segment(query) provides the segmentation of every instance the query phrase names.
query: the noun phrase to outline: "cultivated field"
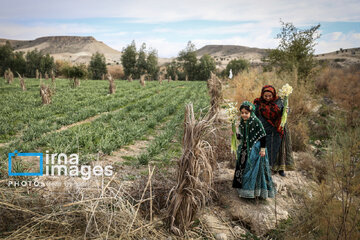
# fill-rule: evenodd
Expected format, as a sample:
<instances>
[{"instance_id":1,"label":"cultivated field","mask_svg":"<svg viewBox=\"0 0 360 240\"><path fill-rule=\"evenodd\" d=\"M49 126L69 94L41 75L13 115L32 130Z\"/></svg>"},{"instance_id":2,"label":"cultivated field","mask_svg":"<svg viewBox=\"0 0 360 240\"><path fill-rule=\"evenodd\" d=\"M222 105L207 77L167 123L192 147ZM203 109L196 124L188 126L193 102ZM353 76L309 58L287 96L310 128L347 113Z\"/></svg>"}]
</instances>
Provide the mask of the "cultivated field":
<instances>
[{"instance_id":1,"label":"cultivated field","mask_svg":"<svg viewBox=\"0 0 360 240\"><path fill-rule=\"evenodd\" d=\"M111 155L113 151L132 144L136 141L151 138L146 147L146 151L136 158L127 157L130 164L147 164L150 160L169 161L168 157L175 155L179 156L181 147L179 141L172 141L176 138L181 139L181 125L184 115L184 108L186 103L193 102L195 111L205 108L209 105L209 97L207 93L206 82L180 82L174 81L161 84L157 82L146 82L146 86L142 87L138 82L116 81L116 94L108 94L109 81L83 80L80 87L74 88L69 87L69 81L64 79L56 80L56 89L51 104L43 105L39 92L39 80L33 79L26 79L27 91L21 91L18 78L10 85L6 83L4 79L0 79L1 104L0 115L0 129L1 177L7 172L7 163L8 153L17 150L21 152L38 152L63 153L67 154L76 153L80 155L80 164L86 164L96 159L100 154ZM19 165L17 171L25 170L26 166Z\"/></svg>"}]
</instances>

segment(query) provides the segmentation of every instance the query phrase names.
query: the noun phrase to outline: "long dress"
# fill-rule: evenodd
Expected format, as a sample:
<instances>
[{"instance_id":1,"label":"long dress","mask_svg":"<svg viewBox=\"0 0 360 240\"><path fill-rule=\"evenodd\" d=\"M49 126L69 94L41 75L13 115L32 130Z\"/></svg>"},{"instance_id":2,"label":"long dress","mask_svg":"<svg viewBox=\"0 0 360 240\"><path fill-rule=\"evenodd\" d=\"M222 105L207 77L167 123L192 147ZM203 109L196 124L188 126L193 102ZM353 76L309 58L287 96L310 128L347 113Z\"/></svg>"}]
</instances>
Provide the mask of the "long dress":
<instances>
[{"instance_id":1,"label":"long dress","mask_svg":"<svg viewBox=\"0 0 360 240\"><path fill-rule=\"evenodd\" d=\"M251 198L260 197L264 199L269 198L274 198L275 194L275 190L271 176L267 152L265 157L261 157L259 153L260 151L260 141L257 141L254 145L250 153L249 159L244 161L247 158L246 147L245 148L239 145L238 152L237 169L236 170L240 169L237 176L235 171L234 181L238 181L240 184L237 189L238 195L243 198Z\"/></svg>"},{"instance_id":2,"label":"long dress","mask_svg":"<svg viewBox=\"0 0 360 240\"><path fill-rule=\"evenodd\" d=\"M260 114L259 110L259 106L260 105L256 104L256 115L262 123L266 132L267 137L266 138L266 146L268 151L269 157L269 162L272 170L277 171L281 170L285 171L289 171L294 170L294 163L292 153L291 141L290 132L287 124L285 124L284 133L282 137L275 127L268 122L265 117ZM281 116L284 109L283 103L281 97L274 101L274 102L278 107L281 111Z\"/></svg>"},{"instance_id":3,"label":"long dress","mask_svg":"<svg viewBox=\"0 0 360 240\"><path fill-rule=\"evenodd\" d=\"M266 137L264 128L258 118L254 114L249 120L250 124L244 124L244 120L239 124L240 136L240 143L237 150L237 159L233 182L233 187L237 189L239 196L245 198L251 198L260 197L264 199L269 198L273 198L275 195L275 191L270 170L267 150L264 158L260 156L260 151L261 145L265 146ZM244 132L244 125L246 130Z\"/></svg>"},{"instance_id":4,"label":"long dress","mask_svg":"<svg viewBox=\"0 0 360 240\"><path fill-rule=\"evenodd\" d=\"M272 168L273 168L276 162L276 158L282 141L280 134L275 127L270 124L266 119L265 117L260 114L259 109L259 105L255 104L256 109L255 114L262 123L264 127L266 134L266 146L268 153L269 158L269 162ZM282 113L283 108L283 104L280 98L278 98L274 103L278 106Z\"/></svg>"}]
</instances>

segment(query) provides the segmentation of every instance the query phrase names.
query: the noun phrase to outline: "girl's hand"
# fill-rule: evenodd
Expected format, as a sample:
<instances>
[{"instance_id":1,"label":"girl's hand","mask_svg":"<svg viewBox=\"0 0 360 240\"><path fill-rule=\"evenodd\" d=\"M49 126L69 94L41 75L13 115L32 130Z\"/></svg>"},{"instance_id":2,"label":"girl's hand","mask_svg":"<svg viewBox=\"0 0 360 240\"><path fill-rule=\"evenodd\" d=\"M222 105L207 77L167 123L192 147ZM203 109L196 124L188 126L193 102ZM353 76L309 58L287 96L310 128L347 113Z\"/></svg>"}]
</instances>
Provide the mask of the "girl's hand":
<instances>
[{"instance_id":1,"label":"girl's hand","mask_svg":"<svg viewBox=\"0 0 360 240\"><path fill-rule=\"evenodd\" d=\"M266 148L261 148L260 153L259 153L261 157L265 157L266 154L265 149Z\"/></svg>"}]
</instances>

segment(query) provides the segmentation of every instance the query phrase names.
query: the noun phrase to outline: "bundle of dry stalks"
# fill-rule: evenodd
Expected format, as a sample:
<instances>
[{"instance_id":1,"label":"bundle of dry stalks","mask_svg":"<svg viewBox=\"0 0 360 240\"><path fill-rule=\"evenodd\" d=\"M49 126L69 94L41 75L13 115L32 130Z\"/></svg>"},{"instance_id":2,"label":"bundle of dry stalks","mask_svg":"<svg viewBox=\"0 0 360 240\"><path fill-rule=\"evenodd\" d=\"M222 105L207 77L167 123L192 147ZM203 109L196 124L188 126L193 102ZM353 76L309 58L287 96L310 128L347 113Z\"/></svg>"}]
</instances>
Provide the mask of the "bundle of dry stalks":
<instances>
[{"instance_id":1,"label":"bundle of dry stalks","mask_svg":"<svg viewBox=\"0 0 360 240\"><path fill-rule=\"evenodd\" d=\"M102 74L101 79L101 80L105 80L106 75L104 74Z\"/></svg>"},{"instance_id":2,"label":"bundle of dry stalks","mask_svg":"<svg viewBox=\"0 0 360 240\"><path fill-rule=\"evenodd\" d=\"M40 70L36 69L36 79L39 79L39 71Z\"/></svg>"},{"instance_id":3,"label":"bundle of dry stalks","mask_svg":"<svg viewBox=\"0 0 360 240\"><path fill-rule=\"evenodd\" d=\"M48 80L49 80L49 76L47 72L45 72L45 79Z\"/></svg>"},{"instance_id":4,"label":"bundle of dry stalks","mask_svg":"<svg viewBox=\"0 0 360 240\"><path fill-rule=\"evenodd\" d=\"M9 68L5 71L4 75L6 76L7 83L10 84L13 82L14 78L13 72L12 72L10 68Z\"/></svg>"},{"instance_id":5,"label":"bundle of dry stalks","mask_svg":"<svg viewBox=\"0 0 360 240\"><path fill-rule=\"evenodd\" d=\"M42 103L45 104L50 104L51 102L51 97L53 93L53 92L50 87L43 84L41 84L40 91L40 95L42 99Z\"/></svg>"},{"instance_id":6,"label":"bundle of dry stalks","mask_svg":"<svg viewBox=\"0 0 360 240\"><path fill-rule=\"evenodd\" d=\"M26 91L26 88L24 78L17 72L19 78L20 84L20 88L21 86L22 91Z\"/></svg>"},{"instance_id":7,"label":"bundle of dry stalks","mask_svg":"<svg viewBox=\"0 0 360 240\"><path fill-rule=\"evenodd\" d=\"M144 74L145 75L141 75L140 78L140 82L141 86L145 86L145 79L146 75Z\"/></svg>"},{"instance_id":8,"label":"bundle of dry stalks","mask_svg":"<svg viewBox=\"0 0 360 240\"><path fill-rule=\"evenodd\" d=\"M185 81L188 81L188 75L185 76Z\"/></svg>"},{"instance_id":9,"label":"bundle of dry stalks","mask_svg":"<svg viewBox=\"0 0 360 240\"><path fill-rule=\"evenodd\" d=\"M211 109L210 107L210 112L213 116L214 115L219 112L220 108L220 105L223 100L222 91L222 83L220 79L214 74L211 71L211 76L209 80L207 81L209 93L211 98L210 101Z\"/></svg>"},{"instance_id":10,"label":"bundle of dry stalks","mask_svg":"<svg viewBox=\"0 0 360 240\"><path fill-rule=\"evenodd\" d=\"M8 76L8 71L6 69L4 72L4 80L7 80Z\"/></svg>"},{"instance_id":11,"label":"bundle of dry stalks","mask_svg":"<svg viewBox=\"0 0 360 240\"><path fill-rule=\"evenodd\" d=\"M52 69L51 74L52 84L55 85L55 74L53 70Z\"/></svg>"},{"instance_id":12,"label":"bundle of dry stalks","mask_svg":"<svg viewBox=\"0 0 360 240\"><path fill-rule=\"evenodd\" d=\"M114 94L116 90L116 88L114 80L109 72L106 76L109 81L109 94Z\"/></svg>"},{"instance_id":13,"label":"bundle of dry stalks","mask_svg":"<svg viewBox=\"0 0 360 240\"><path fill-rule=\"evenodd\" d=\"M39 72L39 76L40 82L42 79L42 74L43 73Z\"/></svg>"},{"instance_id":14,"label":"bundle of dry stalks","mask_svg":"<svg viewBox=\"0 0 360 240\"><path fill-rule=\"evenodd\" d=\"M131 203L134 202L124 188L123 182L113 178L109 180L100 179L100 184L93 186L82 186L73 178L66 179L66 185L61 186L56 189L49 189L49 187L28 189L24 187L15 189L6 186L1 187L0 204L0 238L6 237L8 239L44 239L166 239L166 231L156 230L153 225L142 219L138 214L137 207Z\"/></svg>"},{"instance_id":15,"label":"bundle of dry stalks","mask_svg":"<svg viewBox=\"0 0 360 240\"><path fill-rule=\"evenodd\" d=\"M72 88L76 88L76 87L80 86L80 79L79 79L76 77L75 77L71 80L70 78L70 85Z\"/></svg>"},{"instance_id":16,"label":"bundle of dry stalks","mask_svg":"<svg viewBox=\"0 0 360 240\"><path fill-rule=\"evenodd\" d=\"M169 75L168 82L171 82L172 81L172 77L170 76Z\"/></svg>"},{"instance_id":17,"label":"bundle of dry stalks","mask_svg":"<svg viewBox=\"0 0 360 240\"><path fill-rule=\"evenodd\" d=\"M175 81L178 81L178 76L179 75L175 74Z\"/></svg>"},{"instance_id":18,"label":"bundle of dry stalks","mask_svg":"<svg viewBox=\"0 0 360 240\"><path fill-rule=\"evenodd\" d=\"M162 83L164 77L163 74L159 74L158 76L158 80L159 84L163 84Z\"/></svg>"},{"instance_id":19,"label":"bundle of dry stalks","mask_svg":"<svg viewBox=\"0 0 360 240\"><path fill-rule=\"evenodd\" d=\"M184 122L183 149L183 153L178 163L177 176L177 185L171 189L168 199L167 218L171 231L178 235L183 234L193 222L195 215L210 198L210 193L214 190L212 189L213 177L213 168L211 164L213 157L212 147L207 141L203 140L205 136L214 131L213 126L214 120L214 116L210 118L210 114L199 120L195 119L192 103L186 105Z\"/></svg>"},{"instance_id":20,"label":"bundle of dry stalks","mask_svg":"<svg viewBox=\"0 0 360 240\"><path fill-rule=\"evenodd\" d=\"M127 79L130 83L131 82L133 81L132 76L132 74L130 74Z\"/></svg>"}]
</instances>

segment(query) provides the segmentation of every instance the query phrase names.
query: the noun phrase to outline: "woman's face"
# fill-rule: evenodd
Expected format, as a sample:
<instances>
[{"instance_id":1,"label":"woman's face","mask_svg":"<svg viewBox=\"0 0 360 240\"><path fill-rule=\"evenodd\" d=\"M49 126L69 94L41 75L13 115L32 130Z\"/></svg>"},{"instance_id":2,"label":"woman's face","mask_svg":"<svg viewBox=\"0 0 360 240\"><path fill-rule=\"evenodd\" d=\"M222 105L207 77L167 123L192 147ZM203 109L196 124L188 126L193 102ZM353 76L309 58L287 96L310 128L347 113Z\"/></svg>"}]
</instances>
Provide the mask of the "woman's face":
<instances>
[{"instance_id":1,"label":"woman's face","mask_svg":"<svg viewBox=\"0 0 360 240\"><path fill-rule=\"evenodd\" d=\"M249 111L244 108L242 108L241 111L241 116L244 121L248 120L250 117L250 111Z\"/></svg>"},{"instance_id":2,"label":"woman's face","mask_svg":"<svg viewBox=\"0 0 360 240\"><path fill-rule=\"evenodd\" d=\"M270 101L273 99L273 94L270 92L265 92L263 96L264 99L269 102Z\"/></svg>"}]
</instances>

